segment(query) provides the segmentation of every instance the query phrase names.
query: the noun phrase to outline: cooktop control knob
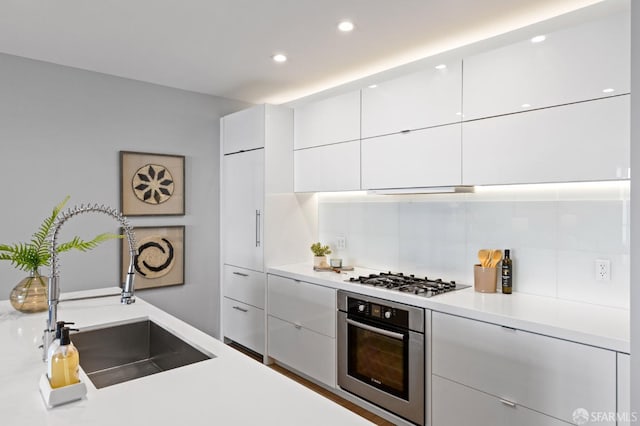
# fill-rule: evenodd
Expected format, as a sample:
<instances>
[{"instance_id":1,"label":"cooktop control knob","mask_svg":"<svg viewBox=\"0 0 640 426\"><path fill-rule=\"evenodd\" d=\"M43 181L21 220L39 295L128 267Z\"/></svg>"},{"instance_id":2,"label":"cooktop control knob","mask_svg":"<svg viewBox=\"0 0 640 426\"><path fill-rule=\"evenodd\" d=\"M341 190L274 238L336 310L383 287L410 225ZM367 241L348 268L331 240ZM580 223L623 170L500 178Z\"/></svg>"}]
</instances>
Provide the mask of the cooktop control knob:
<instances>
[{"instance_id":1,"label":"cooktop control knob","mask_svg":"<svg viewBox=\"0 0 640 426\"><path fill-rule=\"evenodd\" d=\"M392 314L391 310L387 310L384 312L384 316L386 319L390 319L392 315Z\"/></svg>"},{"instance_id":2,"label":"cooktop control knob","mask_svg":"<svg viewBox=\"0 0 640 426\"><path fill-rule=\"evenodd\" d=\"M360 312L364 312L366 308L366 305L364 303L360 303L359 305L358 303L358 311Z\"/></svg>"}]
</instances>

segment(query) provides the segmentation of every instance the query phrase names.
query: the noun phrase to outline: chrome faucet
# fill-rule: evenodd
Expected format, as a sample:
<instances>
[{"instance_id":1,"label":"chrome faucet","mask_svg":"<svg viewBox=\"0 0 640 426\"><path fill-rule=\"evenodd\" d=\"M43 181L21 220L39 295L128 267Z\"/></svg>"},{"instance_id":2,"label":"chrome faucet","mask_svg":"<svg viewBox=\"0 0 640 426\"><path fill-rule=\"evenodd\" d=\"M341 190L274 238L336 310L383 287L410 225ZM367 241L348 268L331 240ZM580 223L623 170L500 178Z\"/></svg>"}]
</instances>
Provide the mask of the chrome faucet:
<instances>
[{"instance_id":1,"label":"chrome faucet","mask_svg":"<svg viewBox=\"0 0 640 426\"><path fill-rule=\"evenodd\" d=\"M136 253L136 243L132 228L128 221L121 213L114 209L99 204L87 205L82 204L64 211L56 220L51 237L50 251L51 263L51 273L48 282L48 317L46 327L43 338L43 360L46 360L47 351L49 346L54 339L57 320L57 309L60 290L59 283L59 270L57 248L57 242L58 234L63 224L69 219L75 216L85 213L93 212L106 214L118 221L121 225L128 241L130 260L124 285L122 289L121 298L121 304L130 304L135 302L134 289L134 279L135 275L134 264Z\"/></svg>"}]
</instances>

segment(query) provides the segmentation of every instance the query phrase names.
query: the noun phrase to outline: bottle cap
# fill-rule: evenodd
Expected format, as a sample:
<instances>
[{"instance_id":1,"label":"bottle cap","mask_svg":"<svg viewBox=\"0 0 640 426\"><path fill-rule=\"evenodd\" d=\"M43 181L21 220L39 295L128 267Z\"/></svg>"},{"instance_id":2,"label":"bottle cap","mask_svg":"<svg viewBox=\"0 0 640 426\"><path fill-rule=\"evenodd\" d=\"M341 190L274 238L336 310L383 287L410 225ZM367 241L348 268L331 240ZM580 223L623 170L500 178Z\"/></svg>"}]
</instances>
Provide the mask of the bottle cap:
<instances>
[{"instance_id":1,"label":"bottle cap","mask_svg":"<svg viewBox=\"0 0 640 426\"><path fill-rule=\"evenodd\" d=\"M504 252L506 257L509 257L510 255L510 249L505 249Z\"/></svg>"},{"instance_id":2,"label":"bottle cap","mask_svg":"<svg viewBox=\"0 0 640 426\"><path fill-rule=\"evenodd\" d=\"M56 330L55 337L56 339L60 339L61 337L61 329L66 325L72 325L76 323L72 322L58 321L56 324Z\"/></svg>"}]
</instances>

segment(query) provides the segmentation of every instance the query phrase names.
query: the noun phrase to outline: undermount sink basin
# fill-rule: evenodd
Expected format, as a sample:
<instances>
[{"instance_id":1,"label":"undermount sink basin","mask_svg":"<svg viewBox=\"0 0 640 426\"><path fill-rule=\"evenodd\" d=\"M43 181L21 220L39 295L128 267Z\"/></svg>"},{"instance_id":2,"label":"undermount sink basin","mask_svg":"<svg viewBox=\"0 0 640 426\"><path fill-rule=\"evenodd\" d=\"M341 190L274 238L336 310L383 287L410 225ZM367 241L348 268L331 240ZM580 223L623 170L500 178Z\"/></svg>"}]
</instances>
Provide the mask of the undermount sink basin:
<instances>
[{"instance_id":1,"label":"undermount sink basin","mask_svg":"<svg viewBox=\"0 0 640 426\"><path fill-rule=\"evenodd\" d=\"M80 353L80 365L96 388L101 388L154 374L210 359L216 357L204 353L190 345L150 320L141 321L76 333L71 336L72 343L77 347Z\"/></svg>"}]
</instances>

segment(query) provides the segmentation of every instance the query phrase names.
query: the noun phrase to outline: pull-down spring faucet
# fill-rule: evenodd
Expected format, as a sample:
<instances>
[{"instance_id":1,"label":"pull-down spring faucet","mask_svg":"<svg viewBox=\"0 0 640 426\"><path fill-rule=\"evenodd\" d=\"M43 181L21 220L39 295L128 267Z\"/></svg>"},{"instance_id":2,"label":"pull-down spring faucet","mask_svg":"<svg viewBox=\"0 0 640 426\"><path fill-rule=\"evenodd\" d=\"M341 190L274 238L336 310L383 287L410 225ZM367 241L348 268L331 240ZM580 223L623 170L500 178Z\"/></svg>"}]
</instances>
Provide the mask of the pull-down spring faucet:
<instances>
[{"instance_id":1,"label":"pull-down spring faucet","mask_svg":"<svg viewBox=\"0 0 640 426\"><path fill-rule=\"evenodd\" d=\"M121 295L121 304L130 304L135 302L134 289L134 279L135 275L134 264L136 253L136 243L132 228L128 221L121 213L114 209L101 205L95 204L86 206L83 204L69 209L64 212L56 219L51 237L50 253L51 259L51 272L48 284L48 317L46 327L43 338L43 360L46 359L47 350L54 338L57 319L57 308L60 290L59 283L59 270L57 248L57 242L58 234L63 224L69 219L80 214L92 212L101 213L108 215L118 221L121 225L128 241L130 260L126 278Z\"/></svg>"}]
</instances>

